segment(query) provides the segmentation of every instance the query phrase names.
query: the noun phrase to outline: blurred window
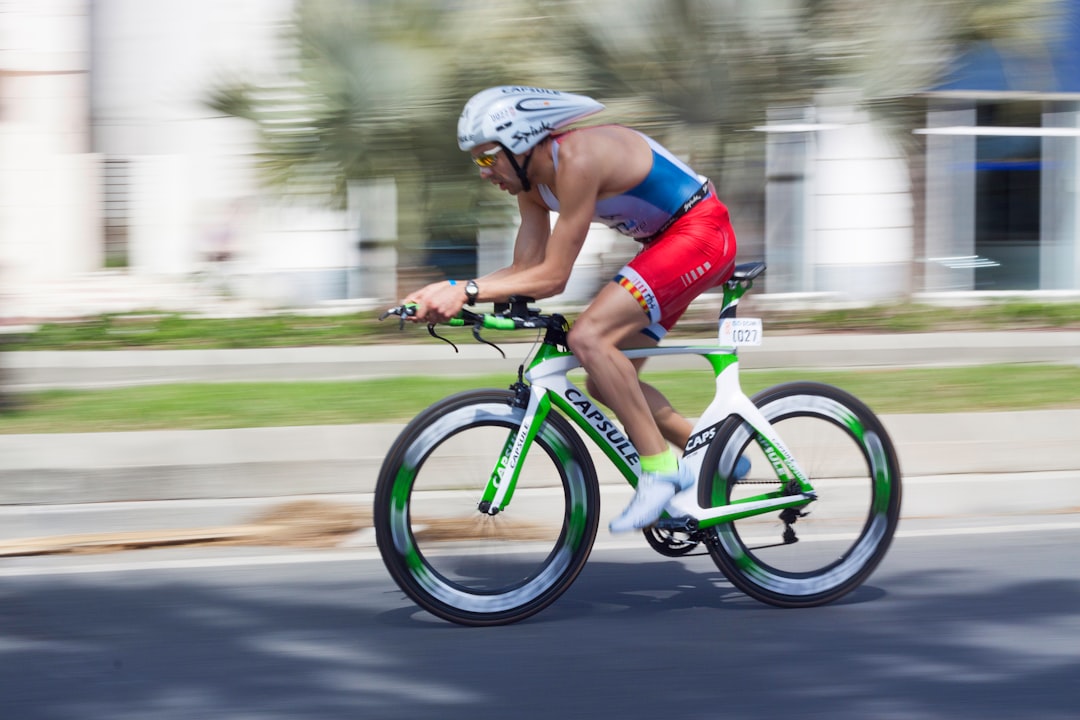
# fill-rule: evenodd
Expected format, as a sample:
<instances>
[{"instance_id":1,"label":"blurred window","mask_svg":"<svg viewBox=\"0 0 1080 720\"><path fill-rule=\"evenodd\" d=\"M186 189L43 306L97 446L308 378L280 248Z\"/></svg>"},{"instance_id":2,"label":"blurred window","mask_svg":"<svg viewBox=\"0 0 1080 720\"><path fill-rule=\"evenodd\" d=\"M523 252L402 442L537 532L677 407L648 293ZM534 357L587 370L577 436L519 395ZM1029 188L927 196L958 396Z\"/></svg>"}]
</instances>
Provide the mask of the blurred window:
<instances>
[{"instance_id":1,"label":"blurred window","mask_svg":"<svg viewBox=\"0 0 1080 720\"><path fill-rule=\"evenodd\" d=\"M976 144L975 254L995 262L975 269L975 290L1026 290L1039 288L1041 181L1043 166L1040 136L991 136L978 136ZM991 127L1041 127L1041 102L980 103L977 108L977 125Z\"/></svg>"}]
</instances>

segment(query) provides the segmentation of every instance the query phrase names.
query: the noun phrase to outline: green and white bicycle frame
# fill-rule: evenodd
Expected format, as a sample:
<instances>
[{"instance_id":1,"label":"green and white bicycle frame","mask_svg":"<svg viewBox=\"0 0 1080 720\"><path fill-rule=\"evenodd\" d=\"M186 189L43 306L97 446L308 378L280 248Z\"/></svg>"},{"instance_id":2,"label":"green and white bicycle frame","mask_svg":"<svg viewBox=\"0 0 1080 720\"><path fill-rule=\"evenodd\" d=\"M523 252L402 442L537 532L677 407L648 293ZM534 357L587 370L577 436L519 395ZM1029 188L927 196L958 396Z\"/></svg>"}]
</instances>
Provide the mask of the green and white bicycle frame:
<instances>
[{"instance_id":1,"label":"green and white bicycle frame","mask_svg":"<svg viewBox=\"0 0 1080 720\"><path fill-rule=\"evenodd\" d=\"M668 505L667 516L689 519L697 530L734 520L788 508L800 508L812 502L816 496L812 485L767 419L742 390L739 382L737 345L701 347L691 346L654 347L628 350L624 354L631 359L676 355L700 355L713 369L715 376L715 396L696 424L685 448L682 462L687 464L695 480L694 484L676 495ZM508 437L497 464L491 474L480 505L481 510L493 515L504 510L512 500L519 470L539 429L554 406L590 437L631 485L636 486L641 471L638 453L630 440L596 403L568 378L567 374L581 366L577 358L549 343L543 343L523 374L527 384L518 385L519 400L525 405L524 417L517 431ZM781 489L745 498L727 505L702 506L698 489L705 450L723 422L733 415L738 416L752 429L755 439L773 466ZM740 285L724 285L724 309L733 308L746 289ZM738 458L724 456L719 466L733 473Z\"/></svg>"}]
</instances>

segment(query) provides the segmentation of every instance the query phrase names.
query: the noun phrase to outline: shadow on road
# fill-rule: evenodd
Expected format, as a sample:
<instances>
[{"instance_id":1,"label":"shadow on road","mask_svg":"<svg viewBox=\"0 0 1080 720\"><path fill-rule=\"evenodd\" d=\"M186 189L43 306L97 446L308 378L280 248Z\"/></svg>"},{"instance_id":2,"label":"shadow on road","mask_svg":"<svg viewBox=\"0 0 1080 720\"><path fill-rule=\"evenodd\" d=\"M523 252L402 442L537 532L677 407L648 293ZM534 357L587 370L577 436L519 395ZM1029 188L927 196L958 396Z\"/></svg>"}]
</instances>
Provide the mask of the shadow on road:
<instances>
[{"instance_id":1,"label":"shadow on road","mask_svg":"<svg viewBox=\"0 0 1080 720\"><path fill-rule=\"evenodd\" d=\"M471 629L440 622L408 603L375 562L111 573L8 579L0 593L0 696L5 716L22 720L249 718L323 720L342 718L587 718L618 717L837 718L1073 718L1076 711L1074 684L1080 665L1075 647L1080 580L1003 584L990 593L956 570L915 572L877 577L842 604L794 612L766 607L731 589L707 558L649 561L632 563L595 558L564 598L532 620L508 627Z\"/></svg>"}]
</instances>

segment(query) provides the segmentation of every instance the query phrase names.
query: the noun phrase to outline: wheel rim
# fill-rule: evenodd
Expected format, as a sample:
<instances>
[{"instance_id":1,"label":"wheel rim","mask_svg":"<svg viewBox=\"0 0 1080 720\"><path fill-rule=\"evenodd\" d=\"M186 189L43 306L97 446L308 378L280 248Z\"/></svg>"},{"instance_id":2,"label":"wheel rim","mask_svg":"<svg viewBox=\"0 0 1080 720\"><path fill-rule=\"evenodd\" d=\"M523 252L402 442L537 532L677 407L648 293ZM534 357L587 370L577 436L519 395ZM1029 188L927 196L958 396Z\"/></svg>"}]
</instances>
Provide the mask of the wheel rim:
<instances>
[{"instance_id":1,"label":"wheel rim","mask_svg":"<svg viewBox=\"0 0 1080 720\"><path fill-rule=\"evenodd\" d=\"M755 534L773 515L716 526L714 537L720 551L729 558L731 571L766 594L779 598L814 598L856 586L876 565L888 545L898 509L894 499L895 476L880 433L839 401L817 395L793 395L769 401L761 410L787 442L794 455L819 492L819 499L806 508L810 515L795 521L793 528L800 537L799 543L785 545L777 534L774 544L763 543ZM737 427L720 460L719 468L731 468L744 449L751 451L757 445L747 424ZM748 494L764 492L760 485L754 490L744 489L750 483L720 483L716 489L731 500L744 490ZM843 455L827 457L829 471L819 471L814 465L815 450ZM790 428L798 423L810 429L805 440ZM751 464L771 473L765 457ZM819 431L830 436L827 442L816 436ZM807 542L817 545L806 551Z\"/></svg>"},{"instance_id":2,"label":"wheel rim","mask_svg":"<svg viewBox=\"0 0 1080 720\"><path fill-rule=\"evenodd\" d=\"M587 483L584 470L577 461L567 439L550 423L546 423L537 436L508 512L491 517L476 510L479 493L508 433L520 422L522 410L505 404L473 405L451 410L417 434L404 456L394 483L389 519L392 542L405 570L428 597L458 612L489 616L513 612L545 600L567 574L576 572L583 545L590 542ZM438 503L440 498L424 496L422 475L439 461L440 449L449 448L480 429L499 439L484 446L491 449L471 477L470 490L462 500L463 518L498 529L494 525L521 508L536 507L538 499L552 506L545 528L551 535L520 538L521 528L510 527L504 537L495 531L482 538L465 535L469 540L426 541L420 513ZM559 481L558 486L532 488L526 483L530 464ZM486 564L483 569L475 562L481 553ZM513 565L520 560L520 570Z\"/></svg>"}]
</instances>

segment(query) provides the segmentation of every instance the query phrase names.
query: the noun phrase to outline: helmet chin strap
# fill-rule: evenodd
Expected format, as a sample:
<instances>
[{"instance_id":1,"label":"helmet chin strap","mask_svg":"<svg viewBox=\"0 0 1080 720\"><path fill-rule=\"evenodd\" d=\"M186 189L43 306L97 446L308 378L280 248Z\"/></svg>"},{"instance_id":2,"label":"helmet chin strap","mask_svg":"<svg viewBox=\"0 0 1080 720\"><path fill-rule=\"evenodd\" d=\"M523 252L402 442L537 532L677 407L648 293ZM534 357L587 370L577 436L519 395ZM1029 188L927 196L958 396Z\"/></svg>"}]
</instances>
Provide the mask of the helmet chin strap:
<instances>
[{"instance_id":1,"label":"helmet chin strap","mask_svg":"<svg viewBox=\"0 0 1080 720\"><path fill-rule=\"evenodd\" d=\"M536 148L531 148L525 157L523 164L519 165L514 155L510 150L500 143L506 153L507 157L522 185L523 191L527 192L531 190L531 183L527 176L527 171L533 155L533 150Z\"/></svg>"}]
</instances>

